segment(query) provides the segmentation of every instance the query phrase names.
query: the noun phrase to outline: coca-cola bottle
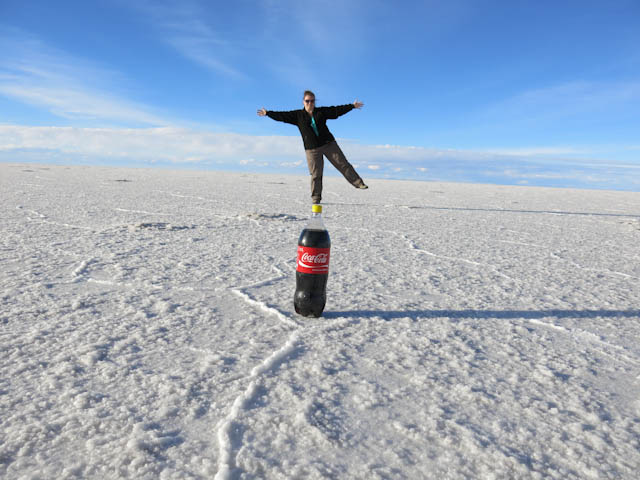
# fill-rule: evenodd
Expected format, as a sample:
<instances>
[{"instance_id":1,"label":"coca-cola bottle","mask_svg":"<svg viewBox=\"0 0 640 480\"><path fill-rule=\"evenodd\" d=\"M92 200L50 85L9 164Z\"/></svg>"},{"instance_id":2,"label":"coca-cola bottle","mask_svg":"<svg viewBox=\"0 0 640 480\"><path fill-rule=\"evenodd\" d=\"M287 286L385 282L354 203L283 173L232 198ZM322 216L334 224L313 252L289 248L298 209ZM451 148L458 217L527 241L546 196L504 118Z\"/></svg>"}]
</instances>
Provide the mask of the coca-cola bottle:
<instances>
[{"instance_id":1,"label":"coca-cola bottle","mask_svg":"<svg viewBox=\"0 0 640 480\"><path fill-rule=\"evenodd\" d=\"M304 316L321 317L326 301L326 286L328 277L330 250L330 238L322 219L322 206L315 203L312 207L312 215L308 223L301 233L298 242L296 277L296 289L294 297L294 306L297 313Z\"/></svg>"}]
</instances>

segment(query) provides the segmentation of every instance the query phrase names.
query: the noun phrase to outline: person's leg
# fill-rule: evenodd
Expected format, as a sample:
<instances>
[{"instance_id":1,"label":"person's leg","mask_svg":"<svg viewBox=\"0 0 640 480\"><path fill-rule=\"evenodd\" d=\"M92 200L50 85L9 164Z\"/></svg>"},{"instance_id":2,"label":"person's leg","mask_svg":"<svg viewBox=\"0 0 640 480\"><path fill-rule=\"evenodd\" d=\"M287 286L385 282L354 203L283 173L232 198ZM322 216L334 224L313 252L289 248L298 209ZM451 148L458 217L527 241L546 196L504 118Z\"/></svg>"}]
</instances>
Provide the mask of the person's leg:
<instances>
[{"instance_id":1,"label":"person's leg","mask_svg":"<svg viewBox=\"0 0 640 480\"><path fill-rule=\"evenodd\" d=\"M324 153L337 170L340 171L349 183L358 188L364 185L364 183L360 176L358 175L353 166L349 163L344 154L336 142L334 141L323 147Z\"/></svg>"},{"instance_id":2,"label":"person's leg","mask_svg":"<svg viewBox=\"0 0 640 480\"><path fill-rule=\"evenodd\" d=\"M321 202L322 188L323 165L324 165L322 149L318 148L317 149L305 150L309 172L311 177L311 195L313 203L319 204Z\"/></svg>"}]
</instances>

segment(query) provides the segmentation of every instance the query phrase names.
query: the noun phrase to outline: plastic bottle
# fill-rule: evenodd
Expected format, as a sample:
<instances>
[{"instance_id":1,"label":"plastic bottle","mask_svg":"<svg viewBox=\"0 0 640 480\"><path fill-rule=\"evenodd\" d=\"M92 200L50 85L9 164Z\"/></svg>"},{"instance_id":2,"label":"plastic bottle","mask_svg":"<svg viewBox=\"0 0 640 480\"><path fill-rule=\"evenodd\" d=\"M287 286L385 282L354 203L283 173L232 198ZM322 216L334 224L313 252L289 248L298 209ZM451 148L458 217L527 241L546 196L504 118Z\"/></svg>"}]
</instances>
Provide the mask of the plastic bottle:
<instances>
[{"instance_id":1,"label":"plastic bottle","mask_svg":"<svg viewBox=\"0 0 640 480\"><path fill-rule=\"evenodd\" d=\"M298 242L296 274L296 289L294 297L294 305L296 313L308 317L321 317L326 301L326 287L329 269L330 247L330 237L322 219L322 206L315 203L312 207L312 214L308 223L301 233Z\"/></svg>"}]
</instances>

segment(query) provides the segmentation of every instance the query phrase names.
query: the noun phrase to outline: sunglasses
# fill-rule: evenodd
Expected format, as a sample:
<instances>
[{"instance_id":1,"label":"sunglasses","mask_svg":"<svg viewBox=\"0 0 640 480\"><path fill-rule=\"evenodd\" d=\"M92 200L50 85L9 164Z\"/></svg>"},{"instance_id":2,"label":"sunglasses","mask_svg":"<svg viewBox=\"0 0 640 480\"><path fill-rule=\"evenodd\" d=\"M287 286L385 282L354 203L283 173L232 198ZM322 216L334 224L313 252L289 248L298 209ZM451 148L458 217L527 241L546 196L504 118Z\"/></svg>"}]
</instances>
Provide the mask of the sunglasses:
<instances>
[{"instance_id":1,"label":"sunglasses","mask_svg":"<svg viewBox=\"0 0 640 480\"><path fill-rule=\"evenodd\" d=\"M315 99L305 99L304 102L307 103L315 103Z\"/></svg>"}]
</instances>

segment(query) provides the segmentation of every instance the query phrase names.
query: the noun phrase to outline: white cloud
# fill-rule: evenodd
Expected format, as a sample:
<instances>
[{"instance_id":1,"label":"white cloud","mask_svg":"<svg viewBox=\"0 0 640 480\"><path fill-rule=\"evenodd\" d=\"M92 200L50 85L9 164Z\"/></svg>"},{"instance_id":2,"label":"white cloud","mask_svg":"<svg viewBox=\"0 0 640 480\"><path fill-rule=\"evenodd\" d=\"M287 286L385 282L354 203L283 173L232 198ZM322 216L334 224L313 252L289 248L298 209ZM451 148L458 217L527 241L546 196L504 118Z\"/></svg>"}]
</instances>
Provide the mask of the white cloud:
<instances>
[{"instance_id":1,"label":"white cloud","mask_svg":"<svg viewBox=\"0 0 640 480\"><path fill-rule=\"evenodd\" d=\"M522 172L512 169L502 171L502 175L507 178L519 179L518 184L536 184L547 181L576 182L593 185L610 183L611 177L605 174L593 173L585 171L569 169L568 170L555 173L551 172L533 173Z\"/></svg>"},{"instance_id":2,"label":"white cloud","mask_svg":"<svg viewBox=\"0 0 640 480\"><path fill-rule=\"evenodd\" d=\"M631 108L635 111L640 104L640 82L636 81L620 82L581 82L577 81L554 85L543 88L527 90L489 106L482 114L485 120L495 120L503 122L510 122L514 119L529 122L533 121L538 122L547 121L551 119L590 118L597 119L601 113L610 116L612 112L628 112Z\"/></svg>"},{"instance_id":3,"label":"white cloud","mask_svg":"<svg viewBox=\"0 0 640 480\"><path fill-rule=\"evenodd\" d=\"M0 150L33 149L48 149L62 152L143 160L152 159L179 163L203 161L213 159L233 159L240 160L266 158L278 158L280 163L296 166L302 165L304 157L303 145L299 136L259 136L230 133L218 133L174 127L144 128L97 128L0 126ZM430 149L408 146L376 145L366 145L345 141L339 141L349 160L353 163L363 162L370 170L379 170L383 168L398 168L407 163L419 165L424 162L455 158L460 160L476 158L484 153ZM385 164L371 163L376 160Z\"/></svg>"},{"instance_id":4,"label":"white cloud","mask_svg":"<svg viewBox=\"0 0 640 480\"><path fill-rule=\"evenodd\" d=\"M17 30L2 30L0 34L0 51L4 52L0 60L0 94L33 105L46 108L50 112L62 118L107 121L116 123L123 122L141 125L165 125L169 123L150 108L116 95L120 85L127 82L119 73L84 59L77 58L59 50L47 46L36 37Z\"/></svg>"},{"instance_id":5,"label":"white cloud","mask_svg":"<svg viewBox=\"0 0 640 480\"><path fill-rule=\"evenodd\" d=\"M259 61L261 70L276 78L278 83L293 86L298 89L309 88L323 92L323 96L340 96L340 87L336 84L334 75L328 71L319 73L317 64L331 65L331 71L349 71L375 42L380 30L373 26L375 22L375 12L379 12L383 4L372 5L364 0L332 0L320 2L314 2L295 0L264 0L256 3L253 14L261 20L255 24L256 35L259 39L261 50Z\"/></svg>"},{"instance_id":6,"label":"white cloud","mask_svg":"<svg viewBox=\"0 0 640 480\"><path fill-rule=\"evenodd\" d=\"M518 156L557 156L574 155L587 154L591 153L589 149L570 147L556 147L553 146L549 147L530 147L508 148L502 148L488 149L484 150L486 153L499 155Z\"/></svg>"},{"instance_id":7,"label":"white cloud","mask_svg":"<svg viewBox=\"0 0 640 480\"><path fill-rule=\"evenodd\" d=\"M225 56L234 55L236 47L232 45L207 22L205 13L207 9L199 3L185 0L180 2L146 1L133 2L126 5L139 11L161 34L162 40L186 58L215 74L221 74L234 80L247 80L248 76L228 61L223 60Z\"/></svg>"},{"instance_id":8,"label":"white cloud","mask_svg":"<svg viewBox=\"0 0 640 480\"><path fill-rule=\"evenodd\" d=\"M252 136L229 133L201 132L182 128L168 127L137 129L54 127L39 127L5 126L0 125L0 150L40 149L93 156L148 161L154 160L177 163L199 163L212 160L233 160L247 164L268 157L287 157L296 158L304 155L300 139L296 137L266 136Z\"/></svg>"},{"instance_id":9,"label":"white cloud","mask_svg":"<svg viewBox=\"0 0 640 480\"><path fill-rule=\"evenodd\" d=\"M218 133L173 127L145 128L106 128L34 127L11 125L0 125L0 160L7 161L69 161L74 159L83 163L150 164L200 165L205 168L239 168L300 169L300 173L306 173L303 146L299 136L256 136L231 133ZM510 183L528 181L533 184L560 186L593 186L637 190L638 183L634 174L640 165L613 165L608 162L569 160L544 156L538 158L468 151L430 149L412 146L368 145L340 141L346 156L358 170L366 168L366 176L431 179L445 181L481 181L487 183ZM327 174L335 174L335 170L328 168Z\"/></svg>"},{"instance_id":10,"label":"white cloud","mask_svg":"<svg viewBox=\"0 0 640 480\"><path fill-rule=\"evenodd\" d=\"M69 88L59 84L45 84L38 79L24 77L16 83L3 82L0 77L0 93L9 97L13 97L29 104L46 108L52 113L61 117L70 119L103 120L118 122L132 122L136 124L159 125L168 123L167 121L149 111L145 107L123 99L109 95L103 92L86 90L81 86L74 88Z\"/></svg>"},{"instance_id":11,"label":"white cloud","mask_svg":"<svg viewBox=\"0 0 640 480\"><path fill-rule=\"evenodd\" d=\"M300 28L300 37L314 53L334 58L346 50L353 54L363 49L367 43L366 29L368 17L367 13L371 7L370 2L359 0L330 0L322 2L314 2L314 8L310 8L309 2L295 0L289 0L284 11L289 17L290 28Z\"/></svg>"},{"instance_id":12,"label":"white cloud","mask_svg":"<svg viewBox=\"0 0 640 480\"><path fill-rule=\"evenodd\" d=\"M160 159L164 161L181 163L203 161L214 158L244 160L251 159L258 161L262 158L277 158L279 166L301 166L304 162L304 151L300 136L262 136L215 132L176 127L132 128L37 127L13 125L0 125L0 150L46 149L69 153L137 159ZM428 171L431 164L440 164L448 162L508 161L519 162L526 150L506 150L476 151L428 148L412 146L390 145L365 145L346 140L338 140L350 163L364 165L371 170L400 169L409 166L423 172ZM554 152L564 153L581 149L535 147L526 151L531 157L536 153L542 158Z\"/></svg>"},{"instance_id":13,"label":"white cloud","mask_svg":"<svg viewBox=\"0 0 640 480\"><path fill-rule=\"evenodd\" d=\"M302 165L303 163L300 159L299 161L289 162L279 162L278 165L282 167L298 167Z\"/></svg>"},{"instance_id":14,"label":"white cloud","mask_svg":"<svg viewBox=\"0 0 640 480\"><path fill-rule=\"evenodd\" d=\"M447 149L441 149L412 146L391 145L387 144L381 145L364 145L348 140L339 140L340 145L348 158L357 161L367 162L372 161L382 161L391 162L398 161L416 163L427 161L439 161L454 158L461 160L469 160L476 159L481 156L496 156L489 153L478 151L470 151Z\"/></svg>"}]
</instances>

